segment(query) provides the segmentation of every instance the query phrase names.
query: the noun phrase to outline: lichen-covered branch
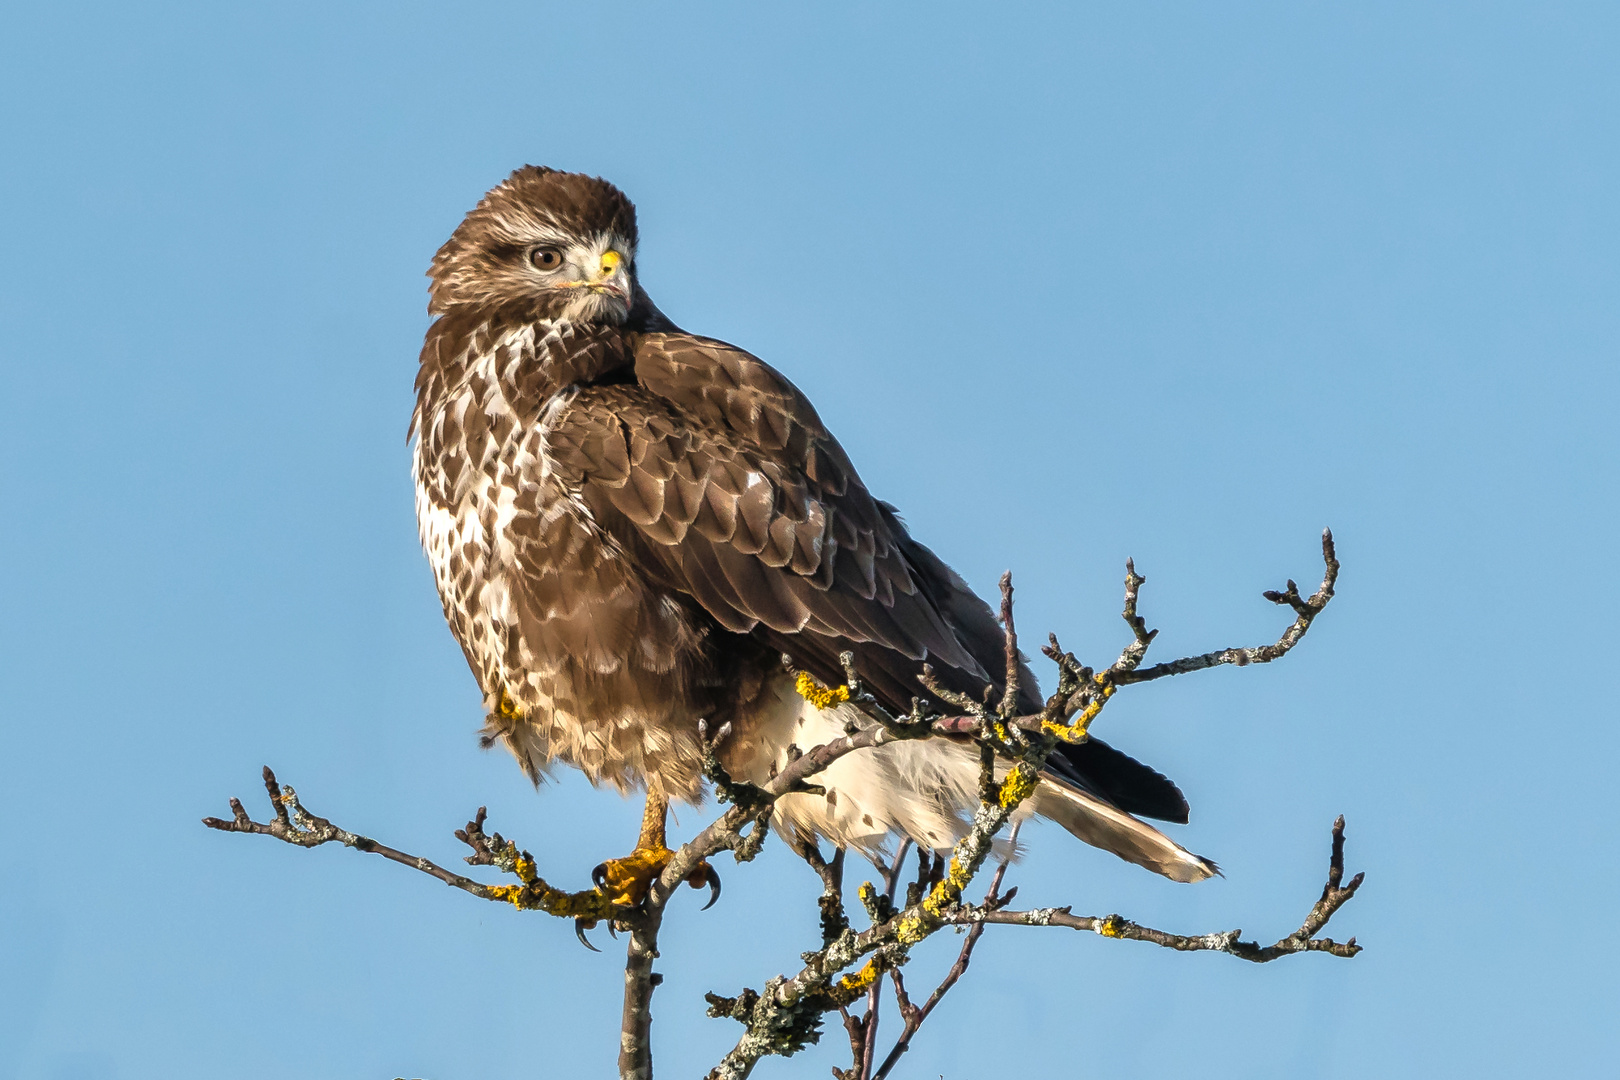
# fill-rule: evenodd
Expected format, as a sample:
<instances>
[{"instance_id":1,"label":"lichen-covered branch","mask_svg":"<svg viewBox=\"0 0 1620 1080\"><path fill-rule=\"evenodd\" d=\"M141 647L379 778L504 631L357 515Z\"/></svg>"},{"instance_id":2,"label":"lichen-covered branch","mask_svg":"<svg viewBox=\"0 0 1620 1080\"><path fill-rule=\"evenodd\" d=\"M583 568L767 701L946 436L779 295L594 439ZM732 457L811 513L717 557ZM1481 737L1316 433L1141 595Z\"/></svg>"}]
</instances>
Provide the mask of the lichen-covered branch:
<instances>
[{"instance_id":1,"label":"lichen-covered branch","mask_svg":"<svg viewBox=\"0 0 1620 1080\"><path fill-rule=\"evenodd\" d=\"M411 855L336 826L331 821L307 811L291 785L279 785L272 769L265 765L262 776L273 810L273 819L265 823L253 821L237 798L230 798L233 819L203 818L203 825L221 831L268 835L296 846L310 848L334 842L411 867L482 899L507 902L522 910L541 910L557 916L588 920L609 917L616 910L598 889L572 893L554 889L536 874L533 857L497 834L489 838L481 830L487 811L480 806L474 821L455 835L474 849L465 861L473 865L491 865L520 879L518 885L487 885L444 868L423 857Z\"/></svg>"},{"instance_id":2,"label":"lichen-covered branch","mask_svg":"<svg viewBox=\"0 0 1620 1080\"><path fill-rule=\"evenodd\" d=\"M1192 936L1174 934L1136 924L1116 914L1099 917L1073 915L1069 906L1013 912L989 903L975 907L964 906L949 914L950 921L977 927L987 924L1030 926L1055 926L1094 932L1107 938L1144 941L1179 951L1211 951L1222 952L1260 964L1300 952L1322 952L1345 958L1356 956L1361 950L1354 937L1343 943L1316 936L1343 904L1353 897L1365 878L1359 872L1347 885L1340 887L1343 873L1344 819L1341 815L1334 824L1329 876L1322 893L1299 929L1268 946L1241 940L1242 929Z\"/></svg>"},{"instance_id":3,"label":"lichen-covered branch","mask_svg":"<svg viewBox=\"0 0 1620 1080\"><path fill-rule=\"evenodd\" d=\"M823 1013L844 1007L908 959L910 949L947 924L947 913L959 905L963 892L990 853L996 835L1035 788L1041 766L1055 744L1055 737L1045 736L1030 744L999 782L995 779L996 758L988 742L981 743L981 798L965 836L956 844L938 881L909 901L904 910L891 914L874 900L867 903L873 926L859 934L850 929L820 949L804 955L805 965L797 974L773 978L761 993L748 990L733 999L710 994L710 1016L728 1016L743 1023L746 1031L726 1058L709 1074L710 1080L743 1080L760 1058L768 1054L789 1055L818 1040ZM1066 699L1065 687L1048 702L1046 714L1057 715ZM864 958L864 964L851 974L844 973ZM875 889L863 887L863 900Z\"/></svg>"},{"instance_id":4,"label":"lichen-covered branch","mask_svg":"<svg viewBox=\"0 0 1620 1080\"><path fill-rule=\"evenodd\" d=\"M1138 683L1228 664L1242 666L1250 664L1271 662L1285 655L1302 639L1312 622L1332 598L1340 568L1331 531L1325 528L1321 539L1325 572L1318 590L1307 598L1302 598L1294 581L1289 579L1284 590L1263 592L1264 598L1276 604L1289 606L1296 614L1296 618L1276 643L1257 647L1231 648L1178 659L1143 669L1138 667L1140 655L1126 668L1117 672L1113 681L1119 684ZM1134 594L1127 592L1127 622L1134 619ZM1138 640L1144 647L1154 632L1149 632L1145 641L1138 628Z\"/></svg>"},{"instance_id":5,"label":"lichen-covered branch","mask_svg":"<svg viewBox=\"0 0 1620 1080\"><path fill-rule=\"evenodd\" d=\"M901 1034L874 1074L871 1069L871 1058L867 1059L865 1072L859 1080L884 1080L910 1047L912 1039L940 1001L967 971L976 944L982 935L984 924L980 922L969 928L955 961L945 977L921 1007L915 1006L907 993L901 970L897 968L890 972L898 1009L904 1024ZM998 894L1010 861L1003 860L993 875L982 906L993 910L1011 900L1016 888L1004 896ZM1016 845L1020 823L1015 822L1008 838L1009 849Z\"/></svg>"},{"instance_id":6,"label":"lichen-covered branch","mask_svg":"<svg viewBox=\"0 0 1620 1080\"><path fill-rule=\"evenodd\" d=\"M962 899L1023 802L1035 791L1044 762L1060 742L1080 743L1109 700L1124 686L1225 664L1272 662L1296 646L1332 597L1339 569L1331 533L1323 532L1323 582L1312 596L1302 597L1294 583L1264 597L1293 611L1295 620L1274 644L1223 650L1142 667L1155 636L1137 610L1144 579L1127 560L1123 616L1132 634L1116 661L1098 670L1083 664L1051 637L1041 651L1058 669L1057 687L1037 713L1016 716L1020 663L1010 574L1002 579L1003 692L994 702L988 687L978 700L940 685L925 665L918 679L953 715L929 713L918 698L906 715L893 715L861 687L850 656L843 657L847 685L823 688L806 673L793 672L804 697L821 707L848 702L862 718L841 736L796 756L763 785L737 782L726 773L715 751L730 731L699 729L705 752L704 771L726 809L671 856L638 904L615 903L602 888L566 893L539 877L533 857L498 834L486 834L484 808L455 835L473 851L464 861L511 875L517 883L486 884L346 830L306 810L294 790L263 770L273 815L266 823L252 820L238 799L231 799L232 819L204 818L210 829L268 835L302 848L338 843L406 865L477 897L574 919L577 934L603 920L628 933L619 1063L621 1078L652 1080L651 998L662 977L653 970L665 908L681 883L714 873L706 861L728 850L739 863L755 858L767 838L777 800L787 793L820 793L815 777L841 757L903 740L948 736L969 739L980 749L980 797L964 834L948 854L918 851L916 876L897 899L907 845L881 870L881 886L865 883L858 892L867 925L856 930L844 905L844 851L824 857L812 837L790 837L791 846L821 880L821 946L803 955L803 967L730 997L709 993L709 1015L740 1021L744 1034L709 1075L714 1080L743 1080L766 1055L790 1055L818 1040L825 1015L838 1012L851 1039L852 1068L834 1071L843 1080L885 1080L939 1001L962 979L986 925L1059 926L1186 951L1218 951L1259 963L1306 951L1349 957L1361 951L1354 938L1342 944L1318 935L1363 882L1360 874L1343 887L1343 819L1336 823L1328 883L1300 929L1269 946L1241 940L1240 931L1186 937L1142 926L1117 916L1077 916L1067 907L1014 911L1007 907L1017 889L1000 892L1008 863L1001 862L981 903ZM967 935L948 974L920 1007L909 998L902 970L914 949L947 926ZM877 1060L881 990L892 985L903 1030L886 1056ZM853 1015L850 1006L865 996L865 1013Z\"/></svg>"},{"instance_id":7,"label":"lichen-covered branch","mask_svg":"<svg viewBox=\"0 0 1620 1080\"><path fill-rule=\"evenodd\" d=\"M745 1028L742 1038L709 1075L709 1080L743 1080L766 1054L789 1055L818 1040L823 1013L840 1010L856 1056L851 1070L838 1074L851 1080L870 1077L870 1048L877 1017L873 1007L863 1019L849 1016L846 1005L892 972L904 1017L909 1003L897 974L912 949L944 926L1017 920L1001 918L1007 898L990 894L982 905L962 905L960 896L981 868L997 834L1035 788L1041 767L1058 741L1084 742L1091 724L1120 686L1225 663L1268 662L1290 651L1331 598L1339 567L1330 531L1323 534L1324 580L1312 598L1301 598L1291 580L1285 593L1267 593L1265 598L1292 606L1297 618L1276 644L1187 658L1144 670L1139 668L1155 635L1136 612L1143 578L1128 561L1123 615L1133 634L1117 661L1099 673L1082 664L1052 637L1042 652L1059 667L1058 687L1037 715L1012 716L1014 695L1004 694L995 708L936 683L926 665L919 679L932 694L966 715L894 717L854 689L838 698L855 702L874 725L813 751L793 764L802 767L788 782L798 785L858 742L875 746L894 739L946 733L973 737L981 749L981 797L966 835L954 846L944 872L933 886L894 915L869 904L873 925L859 933L851 929L804 956L805 966L795 975L774 977L758 992L748 989L734 998L711 994L709 1015L737 1019ZM1316 931L1361 883L1359 877L1346 889L1326 893L1301 932L1265 949L1238 941L1238 934L1183 939L1115 918L1084 927L1109 936L1134 936L1183 949L1219 949L1251 960L1310 950L1352 957L1360 947L1313 938ZM1016 678L1017 650L1010 577L1003 577L1001 590L1007 678ZM1050 926L1082 918L1056 909L1041 914ZM995 781L997 759L1013 761L1000 782ZM1342 830L1336 833L1336 857L1342 865Z\"/></svg>"},{"instance_id":8,"label":"lichen-covered branch","mask_svg":"<svg viewBox=\"0 0 1620 1080\"><path fill-rule=\"evenodd\" d=\"M882 978L873 980L867 990L865 1012L859 1015L852 1015L846 1006L840 1005L839 1012L851 1041L852 1065L849 1070L833 1070L836 1080L869 1080L875 1057L880 1018ZM877 863L882 882L881 890L865 882L857 893L873 924L884 921L894 914L894 900L907 853L912 843L905 839L889 864ZM907 904L914 903L924 882L929 881L931 867L937 863L930 852L919 848L917 853L919 866L917 881L912 884ZM899 969L892 969L889 974L896 975Z\"/></svg>"}]
</instances>

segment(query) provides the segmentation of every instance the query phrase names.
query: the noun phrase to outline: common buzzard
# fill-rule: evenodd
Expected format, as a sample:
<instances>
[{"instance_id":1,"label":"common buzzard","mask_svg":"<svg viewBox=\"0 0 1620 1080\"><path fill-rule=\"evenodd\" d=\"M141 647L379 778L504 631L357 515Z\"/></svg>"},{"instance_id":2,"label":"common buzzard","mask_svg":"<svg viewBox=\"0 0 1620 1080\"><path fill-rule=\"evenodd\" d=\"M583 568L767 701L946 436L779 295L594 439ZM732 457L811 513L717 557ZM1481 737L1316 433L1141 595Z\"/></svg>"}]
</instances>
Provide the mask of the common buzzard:
<instances>
[{"instance_id":1,"label":"common buzzard","mask_svg":"<svg viewBox=\"0 0 1620 1080\"><path fill-rule=\"evenodd\" d=\"M779 657L833 685L843 682L839 653L851 650L863 685L891 710L908 711L925 660L945 685L976 695L1002 666L1001 630L987 605L929 549L911 537L892 506L873 497L806 397L783 375L739 347L682 331L653 304L637 280L635 207L617 188L600 179L530 166L517 170L469 212L431 263L430 325L421 355L412 431L418 523L448 621L485 696L487 742L502 741L535 782L558 760L582 770L594 783L648 791L647 819L624 897L632 901L663 857L663 821L669 799L697 802L703 794L698 719L733 726L720 758L735 778L763 783L790 753L838 737L850 716L813 707L798 694ZM827 792L783 796L775 825L870 853L898 834L934 851L950 847L977 797L978 761L973 748L934 738L845 755L817 779ZM1032 800L1035 813L1054 819L1080 839L1178 881L1200 881L1216 869L1135 816L1186 822L1188 806L1173 782L1101 741L1058 747ZM1027 669L1019 679L1028 712L1042 705Z\"/></svg>"}]
</instances>

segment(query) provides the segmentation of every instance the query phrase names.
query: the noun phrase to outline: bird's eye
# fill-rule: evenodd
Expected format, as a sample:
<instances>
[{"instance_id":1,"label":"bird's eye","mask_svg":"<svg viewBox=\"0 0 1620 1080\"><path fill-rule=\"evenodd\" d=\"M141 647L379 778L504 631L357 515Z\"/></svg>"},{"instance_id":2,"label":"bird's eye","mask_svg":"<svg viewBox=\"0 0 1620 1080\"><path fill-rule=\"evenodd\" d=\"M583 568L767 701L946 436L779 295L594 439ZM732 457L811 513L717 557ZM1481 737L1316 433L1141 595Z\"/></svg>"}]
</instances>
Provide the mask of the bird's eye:
<instances>
[{"instance_id":1,"label":"bird's eye","mask_svg":"<svg viewBox=\"0 0 1620 1080\"><path fill-rule=\"evenodd\" d=\"M530 260L535 267L544 271L552 271L561 267L563 263L562 254L555 248L541 247L535 249L530 256Z\"/></svg>"}]
</instances>

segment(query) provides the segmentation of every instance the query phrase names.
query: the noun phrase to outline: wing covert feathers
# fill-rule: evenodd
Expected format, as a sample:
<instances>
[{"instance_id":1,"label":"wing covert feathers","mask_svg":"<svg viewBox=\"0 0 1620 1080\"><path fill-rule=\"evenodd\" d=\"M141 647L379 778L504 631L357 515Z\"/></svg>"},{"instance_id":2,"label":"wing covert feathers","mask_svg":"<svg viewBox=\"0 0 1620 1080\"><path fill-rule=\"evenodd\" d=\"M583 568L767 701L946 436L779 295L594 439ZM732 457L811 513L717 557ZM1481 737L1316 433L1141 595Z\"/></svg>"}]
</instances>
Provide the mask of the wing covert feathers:
<instances>
[{"instance_id":1,"label":"wing covert feathers","mask_svg":"<svg viewBox=\"0 0 1620 1080\"><path fill-rule=\"evenodd\" d=\"M727 632L752 636L828 683L843 681L839 653L850 650L869 689L891 710L906 712L913 696L927 696L915 678L925 661L949 688L976 696L1002 666L1002 631L989 606L931 551L910 537L894 508L873 498L806 398L783 377L754 356L716 341L673 332L631 335L635 379L582 386L547 430L547 452L563 483L576 490L600 527L659 582L691 597ZM1035 812L1053 818L1082 840L1178 881L1198 881L1217 872L1214 864L1182 848L1131 813L1186 822L1187 803L1172 781L1113 748L1095 741L1054 754L1036 797ZM1022 707L1032 712L1041 705L1034 677L1025 670Z\"/></svg>"},{"instance_id":2,"label":"wing covert feathers","mask_svg":"<svg viewBox=\"0 0 1620 1080\"><path fill-rule=\"evenodd\" d=\"M582 387L548 433L548 450L565 482L578 487L600 524L668 583L694 597L723 627L737 633L758 633L822 677L839 677L838 652L853 650L864 677L871 668L891 707L904 710L919 689L914 676L923 661L978 688L987 675L962 640L936 560L909 537L891 510L873 498L803 395L772 368L741 350L688 334L635 334L635 382Z\"/></svg>"}]
</instances>

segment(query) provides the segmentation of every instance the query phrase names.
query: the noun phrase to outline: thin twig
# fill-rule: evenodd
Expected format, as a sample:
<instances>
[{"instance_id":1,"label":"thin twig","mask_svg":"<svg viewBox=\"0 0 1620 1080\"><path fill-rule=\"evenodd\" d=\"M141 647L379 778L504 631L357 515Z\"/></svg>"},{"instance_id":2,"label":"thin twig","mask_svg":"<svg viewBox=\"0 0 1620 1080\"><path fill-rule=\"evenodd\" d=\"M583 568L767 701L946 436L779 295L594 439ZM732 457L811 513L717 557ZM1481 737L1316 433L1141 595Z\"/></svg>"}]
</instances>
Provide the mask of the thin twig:
<instances>
[{"instance_id":1,"label":"thin twig","mask_svg":"<svg viewBox=\"0 0 1620 1080\"><path fill-rule=\"evenodd\" d=\"M1000 618L1003 628L1004 689L998 712L1002 718L1012 717L1015 713L1020 692L1020 670L1021 662L1014 619L1012 574L1008 571L1001 576L999 586L1001 595Z\"/></svg>"},{"instance_id":2,"label":"thin twig","mask_svg":"<svg viewBox=\"0 0 1620 1080\"><path fill-rule=\"evenodd\" d=\"M1226 649L1183 658L1142 669L1117 672L1114 680L1121 684L1138 683L1228 664L1242 666L1273 661L1287 654L1307 632L1312 622L1332 598L1340 568L1331 531L1325 528L1322 538L1322 548L1325 570L1321 585L1310 598L1301 598L1294 580L1288 580L1285 591L1265 591L1264 598L1276 604L1289 606L1296 614L1296 618L1275 644L1255 647Z\"/></svg>"},{"instance_id":3,"label":"thin twig","mask_svg":"<svg viewBox=\"0 0 1620 1080\"><path fill-rule=\"evenodd\" d=\"M228 800L234 816L230 821L208 816L201 821L206 826L220 831L268 835L297 846L309 848L333 842L361 851L375 854L430 875L450 886L487 900L505 900L506 896L496 894L494 888L444 868L424 858L412 855L343 829L304 808L292 786L279 786L276 776L268 765L263 770L263 779L273 807L274 820L264 823L254 822L236 797Z\"/></svg>"},{"instance_id":4,"label":"thin twig","mask_svg":"<svg viewBox=\"0 0 1620 1080\"><path fill-rule=\"evenodd\" d=\"M483 833L484 809L456 835L475 850L466 860L472 865L491 865L520 879L517 885L487 885L448 870L422 857L414 856L343 829L305 809L291 785L280 785L268 765L261 774L272 805L274 820L267 823L253 822L237 798L229 799L234 819L204 818L203 825L220 831L268 835L297 846L311 848L334 842L408 866L484 900L509 902L521 910L540 910L581 923L609 917L617 910L601 891L594 889L573 893L555 889L537 875L532 855L496 834L492 842Z\"/></svg>"},{"instance_id":5,"label":"thin twig","mask_svg":"<svg viewBox=\"0 0 1620 1080\"><path fill-rule=\"evenodd\" d=\"M875 1057L880 1017L882 979L873 981L867 993L867 1006L862 1025L863 1038L860 1057L856 1064L858 1080L870 1080ZM886 917L893 912L893 904L902 868L912 842L907 838L902 841L890 865L882 870L884 906L881 913ZM919 860L926 866L927 853L919 849Z\"/></svg>"},{"instance_id":6,"label":"thin twig","mask_svg":"<svg viewBox=\"0 0 1620 1080\"><path fill-rule=\"evenodd\" d=\"M1267 946L1241 940L1241 929L1194 936L1173 934L1134 923L1116 914L1101 917L1073 915L1069 907L1016 911L998 910L990 905L960 908L949 916L950 922L979 925L988 923L1029 926L1058 926L1094 932L1108 938L1145 941L1179 951L1220 951L1259 964L1302 952L1322 952L1345 958L1354 957L1362 950L1354 937L1343 943L1316 937L1332 917L1355 894L1365 879L1360 872L1346 886L1340 887L1343 871L1344 821L1342 814L1334 823L1329 875L1322 894L1298 930Z\"/></svg>"},{"instance_id":7,"label":"thin twig","mask_svg":"<svg viewBox=\"0 0 1620 1080\"><path fill-rule=\"evenodd\" d=\"M901 971L897 968L889 973L894 985L898 1009L904 1021L902 1033L871 1080L885 1080L904 1053L910 1048L911 1040L943 997L964 975L970 963L974 948L982 934L983 922L971 926L955 961L945 977L920 1008L914 1006L906 992ZM1010 862L1010 857L999 864L988 887L983 904L986 909L994 909L1011 897L999 897L999 890ZM1008 851L1014 850L1022 821L1013 824L1008 836Z\"/></svg>"}]
</instances>

